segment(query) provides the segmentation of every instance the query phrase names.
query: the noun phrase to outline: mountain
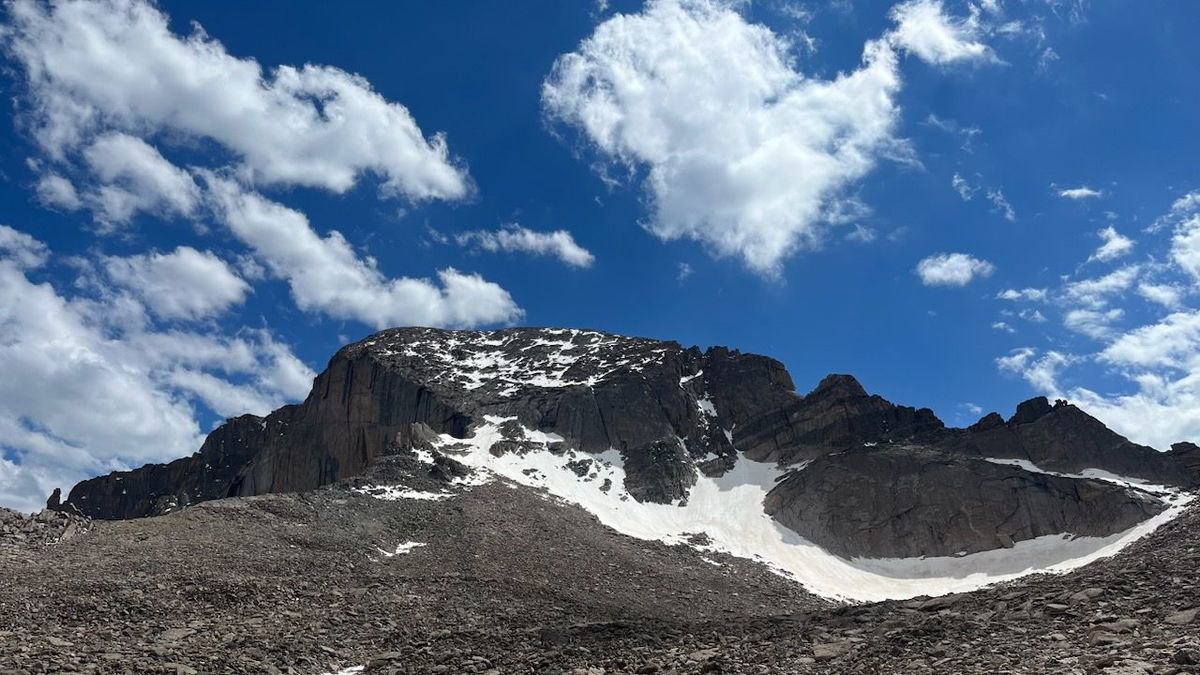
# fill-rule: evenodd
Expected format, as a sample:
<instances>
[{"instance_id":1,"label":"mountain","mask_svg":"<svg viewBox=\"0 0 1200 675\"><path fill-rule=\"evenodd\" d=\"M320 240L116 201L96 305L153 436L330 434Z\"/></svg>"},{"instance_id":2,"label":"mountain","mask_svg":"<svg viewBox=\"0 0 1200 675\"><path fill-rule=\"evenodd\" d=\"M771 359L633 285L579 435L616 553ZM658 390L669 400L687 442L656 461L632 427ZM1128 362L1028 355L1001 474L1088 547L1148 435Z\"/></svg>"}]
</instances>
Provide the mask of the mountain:
<instances>
[{"instance_id":1,"label":"mountain","mask_svg":"<svg viewBox=\"0 0 1200 675\"><path fill-rule=\"evenodd\" d=\"M770 357L586 330L531 327L476 332L397 327L342 348L319 375L307 400L261 418L248 415L232 419L214 431L193 457L82 481L57 508L103 520L160 515L211 499L304 491L369 473L394 490L436 496L495 476L543 490L584 507L613 529L644 538L679 540L695 535L716 549L763 559L804 581L814 568L840 564L808 554L811 542L844 561L943 558L1073 540L1056 547L1062 560L1086 554L1077 538L1099 541L1178 514L1181 488L1197 483L1197 451L1188 443L1167 454L1132 443L1071 404L1038 398L1022 403L1007 421L993 413L966 429L947 428L929 409L900 406L870 394L850 375L829 375L807 394L798 394L784 366ZM847 589L822 588L833 596Z\"/></svg>"}]
</instances>

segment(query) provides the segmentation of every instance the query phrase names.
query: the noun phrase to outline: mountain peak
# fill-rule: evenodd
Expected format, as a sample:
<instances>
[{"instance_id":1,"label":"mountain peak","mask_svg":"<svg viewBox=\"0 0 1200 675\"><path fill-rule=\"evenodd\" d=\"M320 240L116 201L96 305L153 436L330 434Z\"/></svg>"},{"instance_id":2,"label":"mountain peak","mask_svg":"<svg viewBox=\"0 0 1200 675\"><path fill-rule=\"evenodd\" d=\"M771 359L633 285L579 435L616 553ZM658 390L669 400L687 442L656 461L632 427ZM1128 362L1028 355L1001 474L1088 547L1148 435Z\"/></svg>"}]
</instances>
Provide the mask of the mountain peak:
<instances>
[{"instance_id":1,"label":"mountain peak","mask_svg":"<svg viewBox=\"0 0 1200 675\"><path fill-rule=\"evenodd\" d=\"M1033 422L1049 413L1054 409L1045 396L1040 396L1026 400L1018 405L1014 414L1008 421L1009 425L1020 424L1025 424Z\"/></svg>"},{"instance_id":2,"label":"mountain peak","mask_svg":"<svg viewBox=\"0 0 1200 675\"><path fill-rule=\"evenodd\" d=\"M809 395L818 395L824 397L836 396L842 398L848 397L867 396L867 391L853 375L833 373L826 376Z\"/></svg>"}]
</instances>

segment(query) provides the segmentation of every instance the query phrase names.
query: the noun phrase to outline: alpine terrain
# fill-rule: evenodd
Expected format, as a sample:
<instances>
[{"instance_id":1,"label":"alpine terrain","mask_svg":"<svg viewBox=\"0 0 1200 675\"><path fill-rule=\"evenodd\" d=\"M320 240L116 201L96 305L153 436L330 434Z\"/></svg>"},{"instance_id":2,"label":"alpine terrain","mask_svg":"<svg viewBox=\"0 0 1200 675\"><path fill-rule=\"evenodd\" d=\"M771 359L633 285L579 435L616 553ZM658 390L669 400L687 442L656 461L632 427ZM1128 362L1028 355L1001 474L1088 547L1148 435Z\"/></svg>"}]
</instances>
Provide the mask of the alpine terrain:
<instances>
[{"instance_id":1,"label":"alpine terrain","mask_svg":"<svg viewBox=\"0 0 1200 675\"><path fill-rule=\"evenodd\" d=\"M719 673L1035 672L1200 673L1200 508L1200 447L1183 441L1166 453L1131 442L1065 400L1028 399L1006 417L992 412L967 428L949 428L929 409L897 405L867 391L852 375L834 374L799 390L781 363L767 356L575 329L515 328L487 332L395 327L338 350L301 404L226 420L193 456L82 481L38 514L0 513L0 672L9 673Z\"/></svg>"}]
</instances>

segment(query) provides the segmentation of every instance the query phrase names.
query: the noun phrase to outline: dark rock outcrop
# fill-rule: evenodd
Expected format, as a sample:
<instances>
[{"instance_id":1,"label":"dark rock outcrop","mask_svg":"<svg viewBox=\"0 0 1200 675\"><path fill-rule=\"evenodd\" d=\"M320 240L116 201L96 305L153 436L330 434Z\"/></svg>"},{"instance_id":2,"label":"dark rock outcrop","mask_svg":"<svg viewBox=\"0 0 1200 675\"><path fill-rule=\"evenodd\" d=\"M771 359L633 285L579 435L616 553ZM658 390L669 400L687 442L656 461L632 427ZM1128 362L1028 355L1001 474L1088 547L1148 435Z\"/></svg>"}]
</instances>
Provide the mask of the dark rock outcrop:
<instances>
[{"instance_id":1,"label":"dark rock outcrop","mask_svg":"<svg viewBox=\"0 0 1200 675\"><path fill-rule=\"evenodd\" d=\"M993 412L961 433L949 434L941 446L954 451L984 457L1027 460L1043 470L1066 473L1078 473L1086 469L1101 469L1117 474L1165 484L1187 485L1191 479L1187 468L1171 455L1129 441L1077 407L1061 400L1052 405L1045 397L1038 397L1021 403L1012 417L1005 423Z\"/></svg>"},{"instance_id":2,"label":"dark rock outcrop","mask_svg":"<svg viewBox=\"0 0 1200 675\"><path fill-rule=\"evenodd\" d=\"M1065 533L1084 536L1103 536L1123 530L1165 509L1165 504L1147 494L1100 481L1065 478L918 447L900 446L862 449L821 457L785 478L766 496L765 509L776 521L826 549L843 556L883 558L956 555L1012 546L1016 542L1046 535Z\"/></svg>"},{"instance_id":3,"label":"dark rock outcrop","mask_svg":"<svg viewBox=\"0 0 1200 675\"><path fill-rule=\"evenodd\" d=\"M98 477L76 485L61 506L104 520L155 515L209 499L310 489L362 473L377 457L427 441L432 433L464 438L487 416L515 419L521 426L560 435L567 446L585 452L619 451L636 468L628 474L631 487L641 499L666 503L678 499L694 479L690 458L736 455L727 432L790 399L792 383L781 363L770 358L723 349L684 349L678 343L579 330L522 328L493 331L456 331L402 327L380 332L340 350L314 382L313 390L303 404L287 406L263 418L248 415L230 420L212 433L196 455L171 462ZM665 457L662 448L681 439L688 458L671 469L640 456Z\"/></svg>"},{"instance_id":4,"label":"dark rock outcrop","mask_svg":"<svg viewBox=\"0 0 1200 675\"><path fill-rule=\"evenodd\" d=\"M934 437L944 430L944 424L927 408L919 409L895 405L876 395L869 395L855 378L849 375L834 374L828 376L804 397L793 397L782 405L734 430L735 446L755 461L771 461L789 464L807 460L868 442Z\"/></svg>"}]
</instances>

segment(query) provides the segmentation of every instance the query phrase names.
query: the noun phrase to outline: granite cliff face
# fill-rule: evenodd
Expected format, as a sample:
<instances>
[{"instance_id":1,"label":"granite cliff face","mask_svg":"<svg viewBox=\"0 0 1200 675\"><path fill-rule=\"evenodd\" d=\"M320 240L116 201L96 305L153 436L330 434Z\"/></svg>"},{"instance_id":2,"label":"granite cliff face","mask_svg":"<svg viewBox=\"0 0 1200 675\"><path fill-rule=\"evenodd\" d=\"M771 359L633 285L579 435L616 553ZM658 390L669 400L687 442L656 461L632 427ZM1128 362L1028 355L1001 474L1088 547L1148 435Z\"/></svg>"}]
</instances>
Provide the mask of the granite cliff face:
<instances>
[{"instance_id":1,"label":"granite cliff face","mask_svg":"<svg viewBox=\"0 0 1200 675\"><path fill-rule=\"evenodd\" d=\"M1120 489L1099 480L1080 480L1024 470L1018 467L911 446L890 446L886 448L863 448L817 459L802 470L791 473L767 496L764 509L782 524L825 549L849 557L888 558L966 554L1014 546L1015 542L1062 533L1098 537L1124 530L1164 510L1166 504L1145 493Z\"/></svg>"},{"instance_id":2,"label":"granite cliff face","mask_svg":"<svg viewBox=\"0 0 1200 675\"><path fill-rule=\"evenodd\" d=\"M781 363L769 358L715 347L704 352L672 342L618 336L594 331L519 328L485 332L405 328L383 331L337 352L303 404L284 407L263 419L249 415L231 420L212 433L198 454L164 465L151 465L82 482L73 488L63 505L95 518L114 519L151 515L213 498L306 490L362 473L377 457L411 448L414 422L435 433L463 437L487 417L512 418L525 427L559 435L570 448L592 453L613 449L662 480L641 481L640 499L662 502L680 498L678 480L669 476L689 468L691 458L734 458L736 453L727 432L791 399L792 381ZM680 438L685 452L662 452L663 443L675 446Z\"/></svg>"},{"instance_id":3,"label":"granite cliff face","mask_svg":"<svg viewBox=\"0 0 1200 675\"><path fill-rule=\"evenodd\" d=\"M621 464L624 494L636 502L684 505L699 479L717 479L744 462L791 471L769 490L759 513L729 514L729 518L757 518L763 509L782 525L840 555L878 557L946 555L997 548L1047 534L1107 535L1124 529L1165 508L1154 495L1124 485L1069 476L1091 468L1168 485L1192 486L1200 474L1194 445L1165 454L1129 442L1073 406L1036 399L1023 403L1008 421L993 413L967 429L948 429L930 410L896 405L867 393L851 375L831 375L805 396L796 393L790 376L776 359L720 348L685 348L677 343L581 330L524 328L480 332L398 327L341 348L315 382L308 399L261 418L249 415L233 419L213 432L195 456L80 482L58 507L105 520L156 515L214 498L307 490L368 472L385 458L419 452L435 457L429 471L452 472L457 464L434 449L436 439L473 439L484 427L498 434L488 451L495 457L543 452L578 457L567 464L583 478L600 454Z\"/></svg>"}]
</instances>

